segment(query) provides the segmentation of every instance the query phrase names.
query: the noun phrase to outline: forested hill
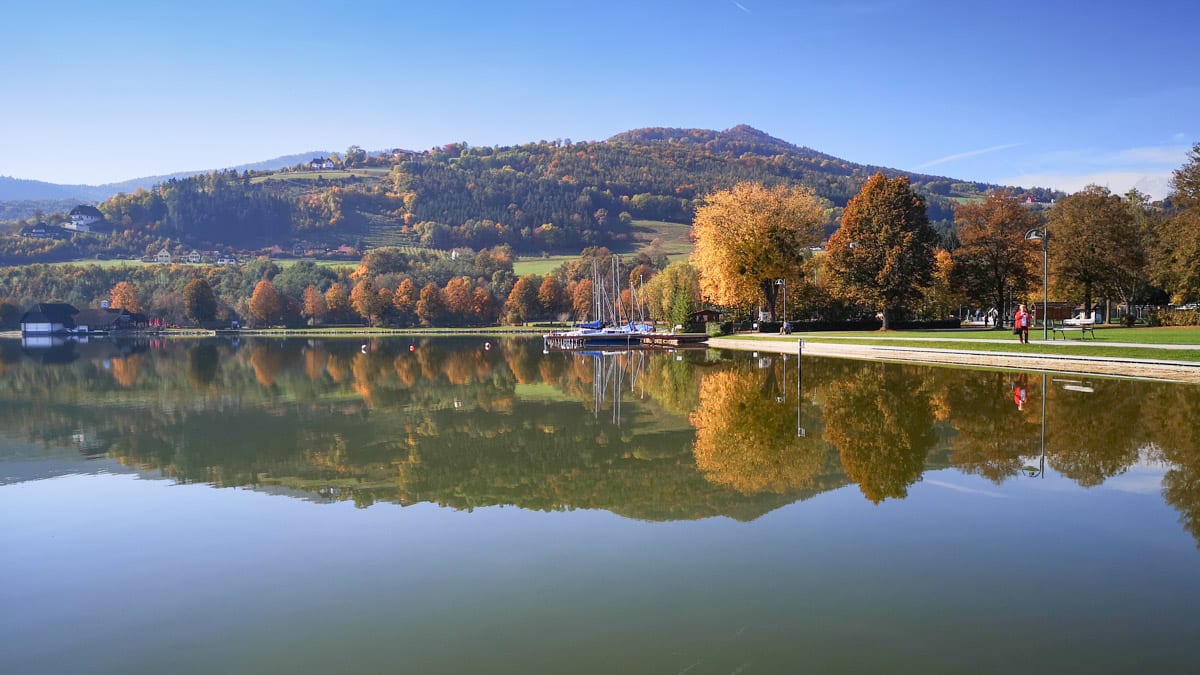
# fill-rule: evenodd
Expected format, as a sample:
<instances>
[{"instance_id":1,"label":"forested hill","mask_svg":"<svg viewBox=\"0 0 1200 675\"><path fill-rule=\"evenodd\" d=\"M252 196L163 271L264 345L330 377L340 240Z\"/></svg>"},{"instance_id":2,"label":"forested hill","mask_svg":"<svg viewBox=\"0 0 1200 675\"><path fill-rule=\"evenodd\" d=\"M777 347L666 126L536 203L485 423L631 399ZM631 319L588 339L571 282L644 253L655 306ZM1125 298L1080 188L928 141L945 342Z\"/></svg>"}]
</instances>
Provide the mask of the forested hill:
<instances>
[{"instance_id":1,"label":"forested hill","mask_svg":"<svg viewBox=\"0 0 1200 675\"><path fill-rule=\"evenodd\" d=\"M841 209L875 171L906 175L928 198L930 219L948 228L956 202L974 199L996 186L857 164L783 141L745 125L723 131L658 128L629 131L600 142L543 141L507 147L473 147L459 142L423 152L367 153L353 145L335 169L312 170L306 162L279 171L224 171L198 177L168 180L149 191L115 197L98 205L109 223L124 236L119 246L149 249L166 243L190 247L291 245L296 242L364 246L411 244L443 249L462 246L476 249L506 244L521 253L553 252L574 253L591 244L619 248L631 238L633 219L690 223L696 202L711 191L745 181L806 184L829 202L828 233L836 227ZM1037 201L1050 201L1053 192L1038 189L1016 191Z\"/></svg>"},{"instance_id":2,"label":"forested hill","mask_svg":"<svg viewBox=\"0 0 1200 675\"><path fill-rule=\"evenodd\" d=\"M620 143L645 144L659 142L699 146L710 152L738 156L747 153L765 156L792 154L827 160L843 161L812 149L794 145L747 125L740 125L724 131L654 127L633 130L612 136L607 142Z\"/></svg>"}]
</instances>

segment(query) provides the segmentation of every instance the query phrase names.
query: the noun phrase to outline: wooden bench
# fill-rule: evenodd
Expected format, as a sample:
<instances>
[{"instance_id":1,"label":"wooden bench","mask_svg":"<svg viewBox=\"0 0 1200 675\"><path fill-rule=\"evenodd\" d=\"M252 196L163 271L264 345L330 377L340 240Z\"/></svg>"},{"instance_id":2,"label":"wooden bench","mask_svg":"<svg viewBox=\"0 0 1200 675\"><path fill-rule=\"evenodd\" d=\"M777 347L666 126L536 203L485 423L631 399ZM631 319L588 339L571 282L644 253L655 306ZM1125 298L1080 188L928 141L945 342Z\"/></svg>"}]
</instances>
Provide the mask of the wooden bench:
<instances>
[{"instance_id":1,"label":"wooden bench","mask_svg":"<svg viewBox=\"0 0 1200 675\"><path fill-rule=\"evenodd\" d=\"M1066 331L1080 331L1080 339L1086 339L1086 336L1089 332L1094 340L1095 339L1094 328L1094 321L1069 321L1056 322L1052 323L1051 330L1051 335L1052 339L1057 339L1057 335L1061 334L1063 339L1067 339Z\"/></svg>"}]
</instances>

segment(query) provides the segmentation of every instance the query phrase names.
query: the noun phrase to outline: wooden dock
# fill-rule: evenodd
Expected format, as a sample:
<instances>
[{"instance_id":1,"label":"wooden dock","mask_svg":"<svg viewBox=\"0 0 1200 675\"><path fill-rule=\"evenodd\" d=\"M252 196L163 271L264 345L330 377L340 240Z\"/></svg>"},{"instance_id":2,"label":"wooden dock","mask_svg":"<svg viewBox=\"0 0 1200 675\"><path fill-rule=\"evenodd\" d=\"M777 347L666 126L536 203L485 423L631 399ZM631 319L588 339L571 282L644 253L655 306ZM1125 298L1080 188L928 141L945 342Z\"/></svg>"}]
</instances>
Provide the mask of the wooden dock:
<instances>
[{"instance_id":1,"label":"wooden dock","mask_svg":"<svg viewBox=\"0 0 1200 675\"><path fill-rule=\"evenodd\" d=\"M651 333L643 336L643 346L656 346L660 347L679 346L695 346L700 345L706 342L709 336L703 333Z\"/></svg>"},{"instance_id":2,"label":"wooden dock","mask_svg":"<svg viewBox=\"0 0 1200 675\"><path fill-rule=\"evenodd\" d=\"M643 333L583 335L573 334L550 333L543 337L547 349L564 350L571 350L605 348L636 348L649 349L694 346L702 346L708 336L702 333Z\"/></svg>"}]
</instances>

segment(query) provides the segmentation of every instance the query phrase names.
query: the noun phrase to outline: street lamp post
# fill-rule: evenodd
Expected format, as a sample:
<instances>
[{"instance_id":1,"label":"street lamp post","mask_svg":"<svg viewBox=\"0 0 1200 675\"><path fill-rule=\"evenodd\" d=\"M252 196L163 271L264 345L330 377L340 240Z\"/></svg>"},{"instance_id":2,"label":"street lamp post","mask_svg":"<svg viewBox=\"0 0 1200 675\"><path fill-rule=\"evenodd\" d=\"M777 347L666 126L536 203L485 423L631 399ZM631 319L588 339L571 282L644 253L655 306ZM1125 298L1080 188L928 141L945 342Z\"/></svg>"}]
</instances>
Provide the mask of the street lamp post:
<instances>
[{"instance_id":1,"label":"street lamp post","mask_svg":"<svg viewBox=\"0 0 1200 675\"><path fill-rule=\"evenodd\" d=\"M775 281L775 285L781 287L782 291L783 319L781 329L782 330L787 326L787 305L786 284L786 280L782 278L777 278Z\"/></svg>"},{"instance_id":2,"label":"street lamp post","mask_svg":"<svg viewBox=\"0 0 1200 675\"><path fill-rule=\"evenodd\" d=\"M1029 241L1040 241L1042 245L1043 255L1043 289L1044 293L1042 318L1043 322L1043 341L1048 340L1048 244L1049 234L1046 226L1044 225L1040 228L1036 228L1028 231L1025 235L1025 239Z\"/></svg>"}]
</instances>

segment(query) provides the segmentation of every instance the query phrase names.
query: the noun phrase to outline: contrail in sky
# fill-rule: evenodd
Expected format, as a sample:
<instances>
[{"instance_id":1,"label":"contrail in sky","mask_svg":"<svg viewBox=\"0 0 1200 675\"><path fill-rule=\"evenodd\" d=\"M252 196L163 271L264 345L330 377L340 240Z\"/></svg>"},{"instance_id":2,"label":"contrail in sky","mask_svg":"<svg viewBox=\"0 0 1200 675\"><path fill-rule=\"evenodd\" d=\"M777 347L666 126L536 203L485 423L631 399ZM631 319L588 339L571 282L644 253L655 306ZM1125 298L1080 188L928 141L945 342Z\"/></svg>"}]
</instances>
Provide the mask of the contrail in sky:
<instances>
[{"instance_id":1,"label":"contrail in sky","mask_svg":"<svg viewBox=\"0 0 1200 675\"><path fill-rule=\"evenodd\" d=\"M732 4L739 9L747 14L751 14L750 10L740 3L735 0L731 0Z\"/></svg>"},{"instance_id":2,"label":"contrail in sky","mask_svg":"<svg viewBox=\"0 0 1200 675\"><path fill-rule=\"evenodd\" d=\"M916 166L914 169L923 169L957 160L1004 150L1020 146L1020 143L1015 143L996 146L954 154L933 160Z\"/></svg>"}]
</instances>

